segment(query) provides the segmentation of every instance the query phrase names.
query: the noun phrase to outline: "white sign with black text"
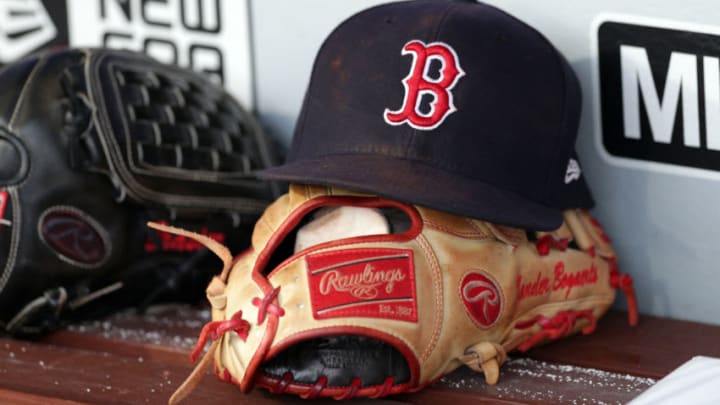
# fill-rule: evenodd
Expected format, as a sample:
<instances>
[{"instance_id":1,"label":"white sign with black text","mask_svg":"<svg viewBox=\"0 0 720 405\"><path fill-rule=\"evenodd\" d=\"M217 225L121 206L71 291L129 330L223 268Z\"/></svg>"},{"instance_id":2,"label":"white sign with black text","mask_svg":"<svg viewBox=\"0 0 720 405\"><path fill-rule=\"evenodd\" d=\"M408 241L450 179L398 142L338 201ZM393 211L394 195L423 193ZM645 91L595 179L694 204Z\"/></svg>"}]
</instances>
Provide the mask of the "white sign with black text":
<instances>
[{"instance_id":1,"label":"white sign with black text","mask_svg":"<svg viewBox=\"0 0 720 405\"><path fill-rule=\"evenodd\" d=\"M134 50L142 50L164 63L173 63L206 73L216 82L223 85L247 108L253 108L252 67L248 4L247 0L68 0L69 43L73 46L101 46Z\"/></svg>"},{"instance_id":2,"label":"white sign with black text","mask_svg":"<svg viewBox=\"0 0 720 405\"><path fill-rule=\"evenodd\" d=\"M720 28L638 17L616 16L604 16L597 20L592 33L597 57L595 78L599 125L598 134L599 148L608 161L621 165L702 177L720 178Z\"/></svg>"}]
</instances>

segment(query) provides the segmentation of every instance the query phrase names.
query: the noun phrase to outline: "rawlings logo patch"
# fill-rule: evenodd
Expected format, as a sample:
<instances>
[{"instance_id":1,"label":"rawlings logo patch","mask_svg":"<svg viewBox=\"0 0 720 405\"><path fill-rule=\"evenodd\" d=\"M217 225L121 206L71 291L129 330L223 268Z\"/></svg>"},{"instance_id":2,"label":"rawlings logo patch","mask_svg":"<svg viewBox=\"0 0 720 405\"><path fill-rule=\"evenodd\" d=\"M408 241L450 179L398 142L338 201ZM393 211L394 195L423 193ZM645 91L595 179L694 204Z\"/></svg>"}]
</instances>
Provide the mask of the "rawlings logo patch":
<instances>
[{"instance_id":1,"label":"rawlings logo patch","mask_svg":"<svg viewBox=\"0 0 720 405\"><path fill-rule=\"evenodd\" d=\"M417 313L413 259L412 250L394 249L364 249L360 248L307 255L308 275L313 313L316 319L353 316L392 319L417 322Z\"/></svg>"},{"instance_id":2,"label":"rawlings logo patch","mask_svg":"<svg viewBox=\"0 0 720 405\"><path fill-rule=\"evenodd\" d=\"M453 48L443 42L435 42L426 44L418 40L414 40L405 44L401 51L402 55L410 54L414 57L409 75L402 80L405 91L403 103L399 110L393 111L386 108L383 115L386 122L391 125L401 125L406 123L415 129L430 130L437 128L446 117L457 110L453 102L453 95L451 91L458 81L465 73L460 66L457 55ZM438 61L441 65L438 78L433 78L428 75L432 61ZM433 98L429 103L429 112L421 112L422 98L426 95Z\"/></svg>"},{"instance_id":3,"label":"rawlings logo patch","mask_svg":"<svg viewBox=\"0 0 720 405\"><path fill-rule=\"evenodd\" d=\"M463 279L460 286L460 294L467 311L474 323L479 327L485 329L494 325L499 319L503 309L503 297L499 287L495 280L485 273L470 272Z\"/></svg>"},{"instance_id":4,"label":"rawlings logo patch","mask_svg":"<svg viewBox=\"0 0 720 405\"><path fill-rule=\"evenodd\" d=\"M339 270L333 270L323 275L320 281L320 292L324 295L328 295L335 291L344 291L350 293L353 297L364 300L375 299L379 295L381 286L384 286L384 290L388 294L392 293L396 282L400 282L404 280L406 276L400 269L392 269L385 271L378 271L371 265L366 265L361 273L346 275L341 274Z\"/></svg>"},{"instance_id":5,"label":"rawlings logo patch","mask_svg":"<svg viewBox=\"0 0 720 405\"><path fill-rule=\"evenodd\" d=\"M64 207L55 207L44 212L39 221L39 233L41 240L63 260L82 267L94 268L100 266L108 257L110 253L110 244L109 239L99 223L83 212L74 208Z\"/></svg>"}]
</instances>

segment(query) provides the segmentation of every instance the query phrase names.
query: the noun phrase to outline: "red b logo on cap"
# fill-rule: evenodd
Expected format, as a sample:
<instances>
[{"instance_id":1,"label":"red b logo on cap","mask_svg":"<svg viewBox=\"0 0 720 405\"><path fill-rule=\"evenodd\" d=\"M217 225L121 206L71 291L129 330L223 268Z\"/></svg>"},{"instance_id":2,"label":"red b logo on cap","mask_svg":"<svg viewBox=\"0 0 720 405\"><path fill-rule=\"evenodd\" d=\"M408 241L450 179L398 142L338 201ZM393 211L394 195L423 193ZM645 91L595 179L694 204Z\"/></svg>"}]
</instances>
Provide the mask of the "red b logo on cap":
<instances>
[{"instance_id":1,"label":"red b logo on cap","mask_svg":"<svg viewBox=\"0 0 720 405\"><path fill-rule=\"evenodd\" d=\"M441 42L435 42L427 45L418 40L412 40L403 47L401 54L412 54L413 60L409 75L402 80L405 91L403 106L398 110L392 112L389 108L384 110L384 118L387 123L393 125L400 125L407 123L414 128L422 130L431 130L439 126L449 114L456 111L451 90L457 82L465 73L460 67L457 55L449 45ZM423 113L419 110L421 99L424 94L432 95L433 99L430 103L430 113ZM428 73L430 65L434 59L442 63L437 79L429 77Z\"/></svg>"}]
</instances>

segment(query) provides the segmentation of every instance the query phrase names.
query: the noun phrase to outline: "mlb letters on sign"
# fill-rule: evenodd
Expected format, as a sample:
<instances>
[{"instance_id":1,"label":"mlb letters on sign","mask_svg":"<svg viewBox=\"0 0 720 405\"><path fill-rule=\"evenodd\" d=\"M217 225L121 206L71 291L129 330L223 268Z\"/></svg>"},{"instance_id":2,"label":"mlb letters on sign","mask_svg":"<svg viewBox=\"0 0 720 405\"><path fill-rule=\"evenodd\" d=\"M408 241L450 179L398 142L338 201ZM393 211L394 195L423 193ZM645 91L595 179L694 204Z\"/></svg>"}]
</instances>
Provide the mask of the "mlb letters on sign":
<instances>
[{"instance_id":1,"label":"mlb letters on sign","mask_svg":"<svg viewBox=\"0 0 720 405\"><path fill-rule=\"evenodd\" d=\"M599 84L603 146L611 156L636 160L662 163L720 172L720 33L710 34L679 29L673 29L611 21L605 21L598 26L597 37L598 44Z\"/></svg>"},{"instance_id":2,"label":"mlb letters on sign","mask_svg":"<svg viewBox=\"0 0 720 405\"><path fill-rule=\"evenodd\" d=\"M428 130L437 128L447 116L456 111L451 90L460 78L465 74L460 66L457 55L453 48L444 43L436 42L427 45L417 39L407 43L402 49L401 55L411 54L413 59L409 74L402 81L405 92L402 106L397 111L392 111L388 108L384 113L384 118L387 123L393 125L401 125L406 123L415 129ZM439 61L441 65L437 78L431 77L429 72L433 61ZM429 103L430 111L426 113L421 110L424 95L433 98Z\"/></svg>"}]
</instances>

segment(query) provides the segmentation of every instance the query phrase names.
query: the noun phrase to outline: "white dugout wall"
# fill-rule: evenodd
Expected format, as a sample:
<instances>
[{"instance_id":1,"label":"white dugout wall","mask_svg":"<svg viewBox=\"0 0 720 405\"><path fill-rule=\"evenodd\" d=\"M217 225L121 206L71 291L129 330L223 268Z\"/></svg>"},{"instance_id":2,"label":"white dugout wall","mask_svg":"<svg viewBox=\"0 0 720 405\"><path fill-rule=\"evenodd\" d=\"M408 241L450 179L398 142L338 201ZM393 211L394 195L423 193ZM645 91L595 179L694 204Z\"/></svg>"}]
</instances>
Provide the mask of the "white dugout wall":
<instances>
[{"instance_id":1,"label":"white dugout wall","mask_svg":"<svg viewBox=\"0 0 720 405\"><path fill-rule=\"evenodd\" d=\"M598 204L593 212L605 226L619 255L621 270L634 277L641 313L720 324L720 305L717 301L720 277L720 10L714 0L623 0L487 0L540 30L564 53L581 80L584 104L578 143L579 157ZM0 64L40 47L63 44L144 49L158 58L205 71L227 86L243 103L257 110L264 122L287 146L290 140L318 47L333 28L352 13L384 1L372 0L29 0L0 2ZM29 33L21 38L10 38L10 29Z\"/></svg>"},{"instance_id":2,"label":"white dugout wall","mask_svg":"<svg viewBox=\"0 0 720 405\"><path fill-rule=\"evenodd\" d=\"M595 195L597 206L593 212L605 226L618 252L621 269L634 277L641 313L720 324L720 175L720 171L677 162L665 163L608 153L603 142L599 84L598 30L604 21L711 34L720 34L720 11L712 1L599 0L576 2L564 0L488 0L493 4L522 19L543 33L564 53L580 78L584 95L578 149L585 173ZM257 0L251 2L257 109L270 127L289 142L316 52L326 35L345 18L357 11L382 2L363 0ZM699 152L698 159L713 161L720 165L720 151L711 148L714 127L706 125L707 118L720 112L705 107L719 88L704 90L702 86L719 86L708 69L718 69L713 59L702 60L703 56L720 57L720 41L715 41L716 53L687 49L688 44L675 44L671 38L646 50L649 66L653 66L655 98L661 109L651 110L649 119L646 106L654 103L651 88L638 85L640 120L649 121L641 126L642 137L654 140L652 131L663 124L674 128L672 148L663 153L681 156L686 149ZM634 68L625 60L627 76L645 68L642 59ZM672 58L689 66L685 72L677 67L668 75ZM607 102L622 106L624 98L609 93ZM634 37L618 39L619 44L633 44ZM696 67L697 84L693 87L691 70ZM693 110L692 97L697 99L697 114L687 113ZM638 81L648 81L639 73L634 73ZM700 140L696 147L692 140L695 133ZM676 101L673 97L673 91L681 95ZM696 133L691 130L693 124L700 129ZM663 134L656 134L661 144ZM621 132L623 139L633 140ZM626 83L626 93L632 92Z\"/></svg>"}]
</instances>

